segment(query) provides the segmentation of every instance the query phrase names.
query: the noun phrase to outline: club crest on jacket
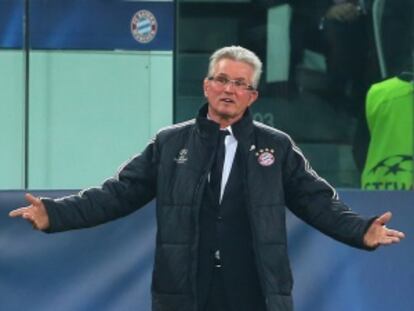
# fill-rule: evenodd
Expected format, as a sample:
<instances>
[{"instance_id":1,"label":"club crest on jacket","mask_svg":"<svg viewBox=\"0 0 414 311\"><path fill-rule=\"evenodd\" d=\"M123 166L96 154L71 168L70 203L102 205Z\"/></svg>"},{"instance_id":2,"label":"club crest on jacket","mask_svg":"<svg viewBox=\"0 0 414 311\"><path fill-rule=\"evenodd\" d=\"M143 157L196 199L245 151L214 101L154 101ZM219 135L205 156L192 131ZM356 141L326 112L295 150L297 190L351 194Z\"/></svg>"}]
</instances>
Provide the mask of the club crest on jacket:
<instances>
[{"instance_id":1,"label":"club crest on jacket","mask_svg":"<svg viewBox=\"0 0 414 311\"><path fill-rule=\"evenodd\" d=\"M274 149L264 148L266 149L259 149L255 154L258 158L258 163L262 166L266 167L271 165L275 162Z\"/></svg>"}]
</instances>

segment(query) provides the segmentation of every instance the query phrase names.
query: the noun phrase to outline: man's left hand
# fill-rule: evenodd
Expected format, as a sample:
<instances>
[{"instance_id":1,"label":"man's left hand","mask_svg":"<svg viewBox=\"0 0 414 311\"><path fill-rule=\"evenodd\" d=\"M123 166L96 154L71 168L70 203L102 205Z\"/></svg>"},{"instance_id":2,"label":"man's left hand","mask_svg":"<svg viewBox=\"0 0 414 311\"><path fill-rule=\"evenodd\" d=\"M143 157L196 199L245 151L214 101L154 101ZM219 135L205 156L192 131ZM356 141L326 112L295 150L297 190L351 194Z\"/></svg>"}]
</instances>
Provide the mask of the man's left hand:
<instances>
[{"instance_id":1,"label":"man's left hand","mask_svg":"<svg viewBox=\"0 0 414 311\"><path fill-rule=\"evenodd\" d=\"M364 236L364 244L368 247L373 248L377 247L381 245L389 245L394 243L398 243L402 239L405 237L404 233L399 231L390 229L386 227L386 225L392 217L392 212L386 212L375 220L368 229Z\"/></svg>"}]
</instances>

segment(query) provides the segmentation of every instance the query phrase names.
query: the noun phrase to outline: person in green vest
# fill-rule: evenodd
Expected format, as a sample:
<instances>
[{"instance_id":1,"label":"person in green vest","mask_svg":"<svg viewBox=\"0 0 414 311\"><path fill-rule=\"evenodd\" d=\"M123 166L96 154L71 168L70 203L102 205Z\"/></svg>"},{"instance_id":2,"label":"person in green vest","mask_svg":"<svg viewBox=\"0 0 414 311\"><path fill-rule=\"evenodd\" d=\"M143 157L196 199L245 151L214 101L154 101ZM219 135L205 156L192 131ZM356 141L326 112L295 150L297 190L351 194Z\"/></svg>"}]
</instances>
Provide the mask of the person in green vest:
<instances>
[{"instance_id":1,"label":"person in green vest","mask_svg":"<svg viewBox=\"0 0 414 311\"><path fill-rule=\"evenodd\" d=\"M411 78L405 80L400 77L394 77L373 85L371 87L367 95L366 106L366 115L371 138L366 161L361 180L361 187L366 190L413 190L413 124L414 86L411 75Z\"/></svg>"}]
</instances>

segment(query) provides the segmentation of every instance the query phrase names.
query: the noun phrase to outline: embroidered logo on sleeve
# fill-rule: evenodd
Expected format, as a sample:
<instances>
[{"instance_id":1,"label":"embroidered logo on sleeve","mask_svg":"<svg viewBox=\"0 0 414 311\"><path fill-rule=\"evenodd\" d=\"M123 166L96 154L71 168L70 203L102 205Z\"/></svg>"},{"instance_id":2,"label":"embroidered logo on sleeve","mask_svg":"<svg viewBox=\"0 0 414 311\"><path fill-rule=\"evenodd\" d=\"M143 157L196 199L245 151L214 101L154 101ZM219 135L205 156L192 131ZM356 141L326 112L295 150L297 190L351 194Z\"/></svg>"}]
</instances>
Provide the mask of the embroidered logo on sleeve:
<instances>
[{"instance_id":1,"label":"embroidered logo on sleeve","mask_svg":"<svg viewBox=\"0 0 414 311\"><path fill-rule=\"evenodd\" d=\"M275 161L274 149L264 148L266 149L261 149L256 152L255 154L258 158L258 163L262 166L266 167L272 165Z\"/></svg>"},{"instance_id":2,"label":"embroidered logo on sleeve","mask_svg":"<svg viewBox=\"0 0 414 311\"><path fill-rule=\"evenodd\" d=\"M179 164L185 164L188 160L188 149L184 149L186 148L179 150L178 156L173 160L175 161Z\"/></svg>"}]
</instances>

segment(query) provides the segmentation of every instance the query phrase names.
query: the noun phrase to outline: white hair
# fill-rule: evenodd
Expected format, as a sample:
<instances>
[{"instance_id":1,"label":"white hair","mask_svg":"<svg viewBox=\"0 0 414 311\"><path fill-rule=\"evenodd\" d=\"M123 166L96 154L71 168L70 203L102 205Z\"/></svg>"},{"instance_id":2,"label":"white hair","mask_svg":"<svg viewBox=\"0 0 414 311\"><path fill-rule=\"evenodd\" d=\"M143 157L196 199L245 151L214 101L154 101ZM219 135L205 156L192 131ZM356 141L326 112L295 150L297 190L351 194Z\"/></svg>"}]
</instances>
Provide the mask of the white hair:
<instances>
[{"instance_id":1,"label":"white hair","mask_svg":"<svg viewBox=\"0 0 414 311\"><path fill-rule=\"evenodd\" d=\"M228 47L224 47L217 50L211 55L208 70L208 77L211 77L213 75L216 64L222 59L229 59L246 63L252 66L254 71L253 77L252 86L256 89L259 83L262 70L262 62L255 53L247 49L240 46L230 46Z\"/></svg>"}]
</instances>

